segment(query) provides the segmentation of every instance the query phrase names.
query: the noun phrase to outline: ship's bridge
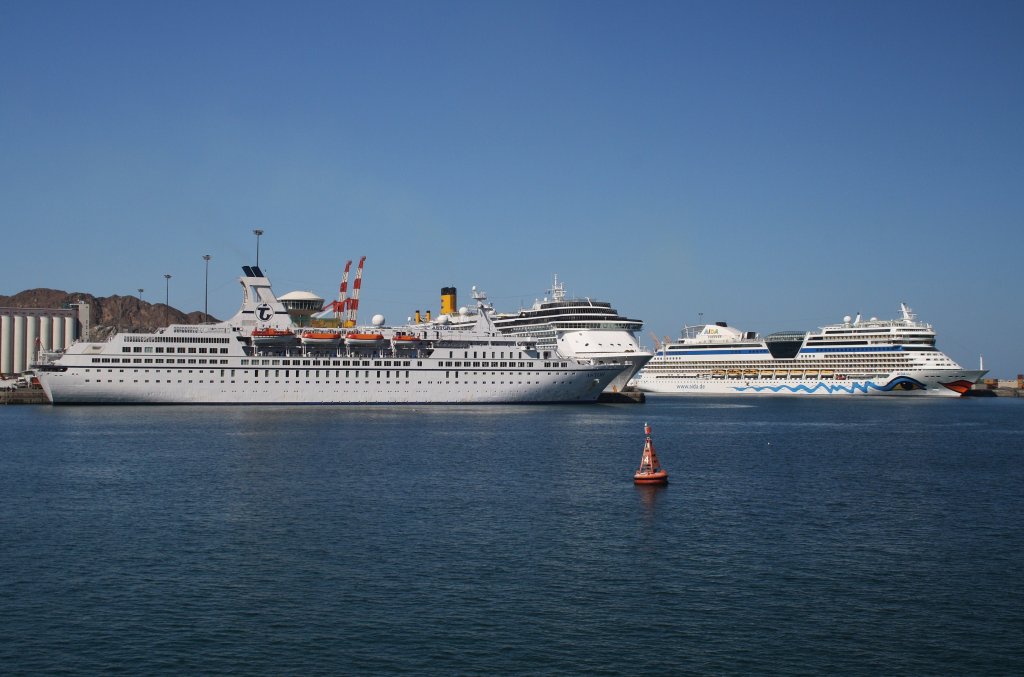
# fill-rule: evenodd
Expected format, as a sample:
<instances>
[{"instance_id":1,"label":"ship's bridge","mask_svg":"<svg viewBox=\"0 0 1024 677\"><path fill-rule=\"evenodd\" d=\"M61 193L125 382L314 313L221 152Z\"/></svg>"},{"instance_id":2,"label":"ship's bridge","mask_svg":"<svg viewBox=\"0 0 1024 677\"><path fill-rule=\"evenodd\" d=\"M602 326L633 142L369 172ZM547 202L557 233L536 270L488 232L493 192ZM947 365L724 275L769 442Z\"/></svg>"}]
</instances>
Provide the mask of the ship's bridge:
<instances>
[{"instance_id":1,"label":"ship's bridge","mask_svg":"<svg viewBox=\"0 0 1024 677\"><path fill-rule=\"evenodd\" d=\"M777 359L785 359L795 357L803 344L807 332L789 330L772 333L765 338L765 343L773 357Z\"/></svg>"}]
</instances>

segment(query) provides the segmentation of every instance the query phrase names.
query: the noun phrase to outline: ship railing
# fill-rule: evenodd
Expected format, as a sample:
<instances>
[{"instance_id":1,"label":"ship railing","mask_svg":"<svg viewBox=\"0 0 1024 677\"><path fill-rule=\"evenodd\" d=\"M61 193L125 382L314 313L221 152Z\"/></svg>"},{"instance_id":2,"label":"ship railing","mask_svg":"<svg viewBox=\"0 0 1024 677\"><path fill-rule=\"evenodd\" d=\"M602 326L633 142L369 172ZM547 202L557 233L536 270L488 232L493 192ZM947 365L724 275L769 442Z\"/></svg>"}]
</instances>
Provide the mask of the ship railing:
<instances>
[{"instance_id":1,"label":"ship railing","mask_svg":"<svg viewBox=\"0 0 1024 677\"><path fill-rule=\"evenodd\" d=\"M173 325L168 333L183 334L199 334L222 333L234 333L236 329L218 325Z\"/></svg>"}]
</instances>

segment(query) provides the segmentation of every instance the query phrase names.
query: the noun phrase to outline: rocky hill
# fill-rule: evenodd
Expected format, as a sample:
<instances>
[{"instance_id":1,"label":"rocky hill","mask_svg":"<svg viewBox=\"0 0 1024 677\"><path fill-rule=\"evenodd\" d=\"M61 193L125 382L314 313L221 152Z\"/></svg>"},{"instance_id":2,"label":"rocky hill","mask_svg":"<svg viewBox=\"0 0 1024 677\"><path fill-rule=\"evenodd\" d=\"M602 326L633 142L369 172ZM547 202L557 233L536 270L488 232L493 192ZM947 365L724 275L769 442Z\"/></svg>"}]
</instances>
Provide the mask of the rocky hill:
<instances>
[{"instance_id":1,"label":"rocky hill","mask_svg":"<svg viewBox=\"0 0 1024 677\"><path fill-rule=\"evenodd\" d=\"M11 296L0 295L0 307L29 308L61 308L68 304L84 302L90 305L91 341L101 341L119 331L148 332L170 324L198 324L206 319L201 311L185 313L164 304L151 304L133 296L121 296L97 297L86 293L40 288L22 291ZM211 317L210 321L217 322L216 318Z\"/></svg>"}]
</instances>

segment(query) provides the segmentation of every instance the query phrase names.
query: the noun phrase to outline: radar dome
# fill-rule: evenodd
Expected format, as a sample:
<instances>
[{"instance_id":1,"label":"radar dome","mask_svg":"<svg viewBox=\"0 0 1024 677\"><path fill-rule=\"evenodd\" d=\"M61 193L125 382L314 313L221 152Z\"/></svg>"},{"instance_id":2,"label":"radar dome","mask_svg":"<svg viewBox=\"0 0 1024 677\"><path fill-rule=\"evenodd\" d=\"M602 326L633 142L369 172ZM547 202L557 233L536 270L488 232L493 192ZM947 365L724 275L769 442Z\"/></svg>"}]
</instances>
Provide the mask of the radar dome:
<instances>
[{"instance_id":1,"label":"radar dome","mask_svg":"<svg viewBox=\"0 0 1024 677\"><path fill-rule=\"evenodd\" d=\"M384 315L380 314L375 314L370 321L373 326L379 327L384 325L386 320Z\"/></svg>"},{"instance_id":2,"label":"radar dome","mask_svg":"<svg viewBox=\"0 0 1024 677\"><path fill-rule=\"evenodd\" d=\"M449 319L447 315L442 315L437 318L436 322L441 325L446 325L449 323Z\"/></svg>"},{"instance_id":3,"label":"radar dome","mask_svg":"<svg viewBox=\"0 0 1024 677\"><path fill-rule=\"evenodd\" d=\"M467 316L469 313L469 309L465 306L463 306L459 308L459 315L463 317Z\"/></svg>"},{"instance_id":4,"label":"radar dome","mask_svg":"<svg viewBox=\"0 0 1024 677\"><path fill-rule=\"evenodd\" d=\"M879 318L872 316L870 319L871 322L877 322Z\"/></svg>"},{"instance_id":5,"label":"radar dome","mask_svg":"<svg viewBox=\"0 0 1024 677\"><path fill-rule=\"evenodd\" d=\"M850 323L852 320L851 316L847 315L845 317L844 315L843 322L846 323Z\"/></svg>"}]
</instances>

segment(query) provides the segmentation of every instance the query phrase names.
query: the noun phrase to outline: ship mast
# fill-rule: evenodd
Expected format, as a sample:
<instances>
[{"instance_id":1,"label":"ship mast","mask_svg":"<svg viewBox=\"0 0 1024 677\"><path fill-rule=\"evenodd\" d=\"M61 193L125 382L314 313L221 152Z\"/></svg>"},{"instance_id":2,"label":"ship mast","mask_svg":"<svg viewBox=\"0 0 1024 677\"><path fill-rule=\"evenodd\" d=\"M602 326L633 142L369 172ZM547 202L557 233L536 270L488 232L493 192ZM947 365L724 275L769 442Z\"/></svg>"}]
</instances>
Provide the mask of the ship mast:
<instances>
[{"instance_id":1,"label":"ship mast","mask_svg":"<svg viewBox=\"0 0 1024 677\"><path fill-rule=\"evenodd\" d=\"M558 281L557 272L554 276L554 281L552 287L549 291L554 302L560 302L564 300L565 296L564 286Z\"/></svg>"}]
</instances>

